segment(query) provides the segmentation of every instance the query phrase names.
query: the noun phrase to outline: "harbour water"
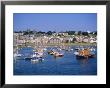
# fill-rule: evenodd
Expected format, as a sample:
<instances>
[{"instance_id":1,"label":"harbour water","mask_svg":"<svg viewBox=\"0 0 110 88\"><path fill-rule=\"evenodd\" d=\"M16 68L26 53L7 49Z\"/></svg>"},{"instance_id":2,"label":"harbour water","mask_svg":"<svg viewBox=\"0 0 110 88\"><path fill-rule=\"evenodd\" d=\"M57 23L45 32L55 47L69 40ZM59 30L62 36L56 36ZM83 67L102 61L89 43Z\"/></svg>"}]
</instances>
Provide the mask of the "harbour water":
<instances>
[{"instance_id":1,"label":"harbour water","mask_svg":"<svg viewBox=\"0 0 110 88\"><path fill-rule=\"evenodd\" d=\"M46 51L44 51L44 54L43 59L45 59L41 62L33 62L29 60L25 60L24 58L29 56L33 54L33 48L29 47L25 47L21 49L19 49L19 53L23 55L20 57L18 57L14 58L14 60L13 67L14 65L13 74L16 75L97 75L97 47L95 46L94 45L96 57L95 58L83 59L77 59L75 55L74 55L74 49L76 48L75 46L71 46L71 47L73 50L69 51L62 50L61 52L65 55L63 57L59 57L55 58L54 56L48 54L47 51L51 49L51 47L48 47Z\"/></svg>"}]
</instances>

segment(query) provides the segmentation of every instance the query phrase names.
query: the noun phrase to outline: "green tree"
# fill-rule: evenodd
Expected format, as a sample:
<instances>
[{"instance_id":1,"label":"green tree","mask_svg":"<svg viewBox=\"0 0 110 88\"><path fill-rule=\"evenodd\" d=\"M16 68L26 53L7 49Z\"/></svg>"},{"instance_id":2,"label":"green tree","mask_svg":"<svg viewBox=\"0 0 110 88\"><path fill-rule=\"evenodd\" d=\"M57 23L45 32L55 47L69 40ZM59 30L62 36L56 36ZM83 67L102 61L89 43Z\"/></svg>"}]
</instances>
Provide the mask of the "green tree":
<instances>
[{"instance_id":1,"label":"green tree","mask_svg":"<svg viewBox=\"0 0 110 88\"><path fill-rule=\"evenodd\" d=\"M78 35L81 35L83 33L80 31L78 31Z\"/></svg>"},{"instance_id":2,"label":"green tree","mask_svg":"<svg viewBox=\"0 0 110 88\"><path fill-rule=\"evenodd\" d=\"M52 33L53 32L49 31L45 34L52 35Z\"/></svg>"}]
</instances>

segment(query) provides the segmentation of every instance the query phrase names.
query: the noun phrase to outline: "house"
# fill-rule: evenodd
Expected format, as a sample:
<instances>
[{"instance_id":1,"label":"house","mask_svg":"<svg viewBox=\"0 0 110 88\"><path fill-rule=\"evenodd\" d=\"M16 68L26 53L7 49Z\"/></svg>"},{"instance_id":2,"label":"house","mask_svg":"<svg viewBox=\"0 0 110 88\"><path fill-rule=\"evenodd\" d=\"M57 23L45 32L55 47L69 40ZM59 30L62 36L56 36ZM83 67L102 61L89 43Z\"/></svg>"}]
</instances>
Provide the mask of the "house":
<instances>
[{"instance_id":1,"label":"house","mask_svg":"<svg viewBox=\"0 0 110 88\"><path fill-rule=\"evenodd\" d=\"M96 43L97 41L96 37L93 38L92 36L90 39L90 43Z\"/></svg>"}]
</instances>

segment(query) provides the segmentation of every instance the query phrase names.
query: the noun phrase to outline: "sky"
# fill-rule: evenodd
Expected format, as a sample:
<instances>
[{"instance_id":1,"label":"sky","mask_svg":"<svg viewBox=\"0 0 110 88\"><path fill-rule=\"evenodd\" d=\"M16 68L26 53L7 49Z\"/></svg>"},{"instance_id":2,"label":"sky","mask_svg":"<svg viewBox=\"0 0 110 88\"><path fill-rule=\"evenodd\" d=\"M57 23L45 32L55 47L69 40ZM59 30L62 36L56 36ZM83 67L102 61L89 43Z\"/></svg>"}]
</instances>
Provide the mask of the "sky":
<instances>
[{"instance_id":1,"label":"sky","mask_svg":"<svg viewBox=\"0 0 110 88\"><path fill-rule=\"evenodd\" d=\"M13 16L13 23L14 31L24 31L28 29L35 31L44 31L42 32L53 31L57 32L72 31L97 31L97 14L95 13L14 13Z\"/></svg>"}]
</instances>

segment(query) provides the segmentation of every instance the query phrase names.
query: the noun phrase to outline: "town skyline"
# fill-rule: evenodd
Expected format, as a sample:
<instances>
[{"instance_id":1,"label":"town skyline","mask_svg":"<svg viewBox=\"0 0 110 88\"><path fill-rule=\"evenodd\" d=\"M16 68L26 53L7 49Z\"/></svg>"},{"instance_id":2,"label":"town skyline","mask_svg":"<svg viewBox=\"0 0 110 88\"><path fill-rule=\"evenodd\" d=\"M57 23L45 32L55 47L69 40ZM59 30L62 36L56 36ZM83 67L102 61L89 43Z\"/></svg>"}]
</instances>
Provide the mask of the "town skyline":
<instances>
[{"instance_id":1,"label":"town skyline","mask_svg":"<svg viewBox=\"0 0 110 88\"><path fill-rule=\"evenodd\" d=\"M32 31L40 31L45 32L52 31L59 32L74 31L91 31L89 32L97 31L97 14L95 13L58 13L52 14L54 13L14 13L13 18L14 24L13 28L14 26L14 31L26 31L28 29Z\"/></svg>"}]
</instances>

